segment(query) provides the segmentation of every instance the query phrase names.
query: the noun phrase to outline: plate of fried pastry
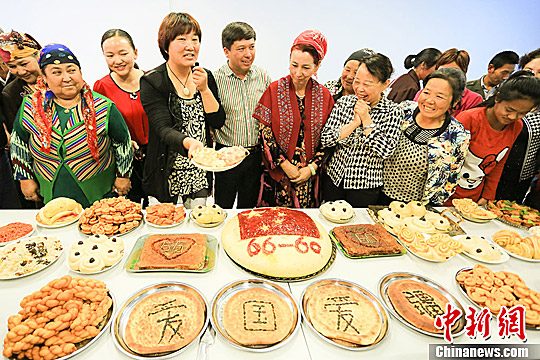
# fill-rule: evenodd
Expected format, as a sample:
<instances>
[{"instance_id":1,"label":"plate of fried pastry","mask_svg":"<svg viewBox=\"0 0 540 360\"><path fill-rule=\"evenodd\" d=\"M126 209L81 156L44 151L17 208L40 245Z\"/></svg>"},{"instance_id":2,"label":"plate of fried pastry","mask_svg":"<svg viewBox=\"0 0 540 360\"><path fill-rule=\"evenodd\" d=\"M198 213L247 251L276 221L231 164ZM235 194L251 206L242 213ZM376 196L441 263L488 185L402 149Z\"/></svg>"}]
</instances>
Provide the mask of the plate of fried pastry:
<instances>
[{"instance_id":1,"label":"plate of fried pastry","mask_svg":"<svg viewBox=\"0 0 540 360\"><path fill-rule=\"evenodd\" d=\"M96 235L98 234L110 236L115 235L123 235L136 229L143 222L143 217L141 205L131 201L123 197L118 197L114 198L106 198L95 202L88 208L84 210L79 220L79 228L80 232L86 235Z\"/></svg>"},{"instance_id":2,"label":"plate of fried pastry","mask_svg":"<svg viewBox=\"0 0 540 360\"><path fill-rule=\"evenodd\" d=\"M161 203L159 204L151 205L146 208L146 212L144 218L147 225L152 227L161 228L168 228L177 226L181 224L185 221L186 215L185 209L183 205L176 206L171 203Z\"/></svg>"},{"instance_id":3,"label":"plate of fried pastry","mask_svg":"<svg viewBox=\"0 0 540 360\"><path fill-rule=\"evenodd\" d=\"M515 231L507 230L500 230L492 235L492 240L508 252L509 255L518 259L530 262L540 262L540 237L536 235L522 236Z\"/></svg>"},{"instance_id":4,"label":"plate of fried pastry","mask_svg":"<svg viewBox=\"0 0 540 360\"><path fill-rule=\"evenodd\" d=\"M480 206L475 202L471 199L467 198L461 199L453 199L452 204L456 210L461 216L467 220L478 223L485 223L497 218L497 215L491 211L487 210Z\"/></svg>"},{"instance_id":5,"label":"plate of fried pastry","mask_svg":"<svg viewBox=\"0 0 540 360\"><path fill-rule=\"evenodd\" d=\"M435 326L435 318L446 313L446 306L450 303L453 307L461 310L463 315L455 322L450 331L454 337L462 334L465 330L466 320L464 315L465 311L457 299L444 288L430 279L414 274L403 272L389 273L381 279L379 283L379 293L387 310L404 325L421 333L426 335L443 338L444 334L443 329Z\"/></svg>"},{"instance_id":6,"label":"plate of fried pastry","mask_svg":"<svg viewBox=\"0 0 540 360\"><path fill-rule=\"evenodd\" d=\"M266 352L282 347L294 336L300 326L300 314L292 296L280 286L269 281L252 279L233 282L222 288L215 296L212 302L211 324L219 335L235 348L255 352Z\"/></svg>"},{"instance_id":7,"label":"plate of fried pastry","mask_svg":"<svg viewBox=\"0 0 540 360\"><path fill-rule=\"evenodd\" d=\"M126 270L130 272L154 272L158 271L187 272L207 272L213 269L215 265L218 249L218 242L216 238L210 235L195 233L190 234L149 234L141 236L135 244L125 264Z\"/></svg>"},{"instance_id":8,"label":"plate of fried pastry","mask_svg":"<svg viewBox=\"0 0 540 360\"><path fill-rule=\"evenodd\" d=\"M57 228L69 225L77 221L83 211L82 206L74 200L66 197L61 197L50 200L44 207L40 209L36 216L36 221L39 226L45 228Z\"/></svg>"},{"instance_id":9,"label":"plate of fried pastry","mask_svg":"<svg viewBox=\"0 0 540 360\"><path fill-rule=\"evenodd\" d=\"M407 250L410 253L421 259L432 262L446 262L463 251L463 245L448 234L436 234L430 235L419 232L405 225L404 225L396 229L399 241Z\"/></svg>"},{"instance_id":10,"label":"plate of fried pastry","mask_svg":"<svg viewBox=\"0 0 540 360\"><path fill-rule=\"evenodd\" d=\"M220 172L232 169L240 164L249 154L248 150L241 146L234 146L230 147L225 147L219 150L216 150L212 148L202 148L194 153L192 159L192 163L196 166L204 170L214 172Z\"/></svg>"},{"instance_id":11,"label":"plate of fried pastry","mask_svg":"<svg viewBox=\"0 0 540 360\"><path fill-rule=\"evenodd\" d=\"M91 346L99 337L105 333L110 325L115 307L115 301L113 296L102 281L84 278L72 277L67 275L50 282L39 290L23 298L20 303L21 309L17 314L8 317L8 332L4 341L3 355L10 359L67 359L82 352Z\"/></svg>"},{"instance_id":12,"label":"plate of fried pastry","mask_svg":"<svg viewBox=\"0 0 540 360\"><path fill-rule=\"evenodd\" d=\"M348 225L338 226L332 229L329 236L335 241L342 252L346 257L353 258L361 258L383 256L398 256L407 253L402 245L398 243L396 239L387 232L381 224L357 224L355 225Z\"/></svg>"},{"instance_id":13,"label":"plate of fried pastry","mask_svg":"<svg viewBox=\"0 0 540 360\"><path fill-rule=\"evenodd\" d=\"M387 333L389 324L388 314L378 299L366 289L354 283L337 279L325 279L313 283L304 290L300 307L303 318L311 329L324 340L336 346L349 350L368 350L381 343Z\"/></svg>"},{"instance_id":14,"label":"plate of fried pastry","mask_svg":"<svg viewBox=\"0 0 540 360\"><path fill-rule=\"evenodd\" d=\"M471 268L463 268L456 273L455 277L458 287L469 301L480 308L488 308L494 316L499 313L502 306L510 307L520 305L525 306L525 320L527 329L533 329L540 330L540 293L528 287L521 277L517 274L506 271L494 271L483 265L478 264Z\"/></svg>"},{"instance_id":15,"label":"plate of fried pastry","mask_svg":"<svg viewBox=\"0 0 540 360\"><path fill-rule=\"evenodd\" d=\"M168 281L146 287L136 292L123 304L113 322L111 329L115 345L123 354L135 359L163 359L175 357L196 341L203 333L208 324L209 319L207 303L202 294L196 289L184 283L172 281Z\"/></svg>"}]
</instances>

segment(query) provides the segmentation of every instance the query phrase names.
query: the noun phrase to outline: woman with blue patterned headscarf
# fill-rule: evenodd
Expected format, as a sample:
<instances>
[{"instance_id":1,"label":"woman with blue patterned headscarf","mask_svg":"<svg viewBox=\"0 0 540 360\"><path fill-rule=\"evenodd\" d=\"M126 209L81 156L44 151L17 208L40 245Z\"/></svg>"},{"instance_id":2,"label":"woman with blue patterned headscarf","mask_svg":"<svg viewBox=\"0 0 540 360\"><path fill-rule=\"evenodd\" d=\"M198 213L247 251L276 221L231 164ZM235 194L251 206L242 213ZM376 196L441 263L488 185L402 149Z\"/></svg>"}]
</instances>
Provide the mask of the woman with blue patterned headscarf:
<instances>
[{"instance_id":1,"label":"woman with blue patterned headscarf","mask_svg":"<svg viewBox=\"0 0 540 360\"><path fill-rule=\"evenodd\" d=\"M131 160L133 156L128 128L116 106L107 98L92 91L83 79L78 59L65 45L53 44L45 47L41 50L39 63L43 76L38 82L37 90L30 96L25 97L15 121L11 141L11 156L14 168L14 178L20 181L21 189L26 199L36 201L42 197L45 203L56 197L69 197L86 206L114 191L120 195L125 195L130 189Z\"/></svg>"}]
</instances>

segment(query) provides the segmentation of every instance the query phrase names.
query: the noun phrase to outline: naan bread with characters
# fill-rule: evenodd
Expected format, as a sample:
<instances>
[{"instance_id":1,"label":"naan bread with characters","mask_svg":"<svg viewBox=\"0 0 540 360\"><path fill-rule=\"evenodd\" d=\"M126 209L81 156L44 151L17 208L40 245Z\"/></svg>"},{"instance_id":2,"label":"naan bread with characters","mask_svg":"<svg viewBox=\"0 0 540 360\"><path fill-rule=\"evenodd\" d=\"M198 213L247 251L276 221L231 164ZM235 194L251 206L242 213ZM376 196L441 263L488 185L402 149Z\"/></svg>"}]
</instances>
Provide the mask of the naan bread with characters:
<instances>
[{"instance_id":1,"label":"naan bread with characters","mask_svg":"<svg viewBox=\"0 0 540 360\"><path fill-rule=\"evenodd\" d=\"M325 229L306 214L296 210L284 208L262 208L240 212L226 224L222 233L222 244L227 254L239 265L251 271L268 276L289 278L309 276L323 269L330 259L332 254L332 243Z\"/></svg>"}]
</instances>

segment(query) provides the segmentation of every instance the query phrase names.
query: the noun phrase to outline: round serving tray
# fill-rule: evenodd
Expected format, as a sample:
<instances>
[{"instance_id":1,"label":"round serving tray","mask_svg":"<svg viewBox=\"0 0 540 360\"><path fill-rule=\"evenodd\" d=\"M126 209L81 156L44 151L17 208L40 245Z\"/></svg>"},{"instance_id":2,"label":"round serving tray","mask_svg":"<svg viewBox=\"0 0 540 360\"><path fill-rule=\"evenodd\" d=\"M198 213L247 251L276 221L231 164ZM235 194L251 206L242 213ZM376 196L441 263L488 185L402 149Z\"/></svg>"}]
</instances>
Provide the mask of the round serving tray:
<instances>
[{"instance_id":1,"label":"round serving tray","mask_svg":"<svg viewBox=\"0 0 540 360\"><path fill-rule=\"evenodd\" d=\"M368 290L354 283L339 279L325 279L312 283L302 291L300 308L302 316L305 322L312 331L322 339L328 343L343 349L355 351L360 351L369 350L380 344L385 337L388 331L389 321L387 312L380 301ZM313 326L308 309L308 305L310 298L306 296L310 289L317 289L329 285L338 285L353 290L369 300L376 309L381 321L381 330L375 341L369 345L360 345L342 341L342 342L331 339L322 334Z\"/></svg>"},{"instance_id":2,"label":"round serving tray","mask_svg":"<svg viewBox=\"0 0 540 360\"><path fill-rule=\"evenodd\" d=\"M155 224L147 220L147 213L145 210L143 216L145 222L147 226L155 228L160 229L172 228L178 226L182 224L186 221L187 216L187 212L185 210L184 218L179 222L167 225L161 225Z\"/></svg>"},{"instance_id":3,"label":"round serving tray","mask_svg":"<svg viewBox=\"0 0 540 360\"><path fill-rule=\"evenodd\" d=\"M465 289L459 282L457 279L457 277L461 272L470 271L474 269L471 267L466 267L457 271L454 278L455 279L455 283L457 287L462 294L468 301L468 302L476 307L476 308L481 309L482 307L472 299L470 297ZM533 330L540 330L540 325L536 325L526 324L526 329Z\"/></svg>"},{"instance_id":4,"label":"round serving tray","mask_svg":"<svg viewBox=\"0 0 540 360\"><path fill-rule=\"evenodd\" d=\"M221 337L234 347L238 349L253 352L267 352L280 348L290 341L298 330L300 323L300 316L297 305L291 295L280 286L264 280L254 279L236 281L228 284L218 291L212 300L211 323L214 328ZM231 337L223 325L223 310L225 305L231 297L240 291L254 288L261 288L272 292L277 295L287 303L293 315L293 325L285 338L276 344L266 345L256 345L250 346L241 344Z\"/></svg>"},{"instance_id":5,"label":"round serving tray","mask_svg":"<svg viewBox=\"0 0 540 360\"><path fill-rule=\"evenodd\" d=\"M129 297L119 310L111 326L111 332L115 346L125 355L137 360L158 359L166 359L174 357L183 352L190 346L197 342L207 328L209 321L208 305L203 295L195 288L185 283L172 281L168 281L161 283L151 285L139 290ZM164 291L188 291L197 294L202 304L203 302L205 309L205 317L204 324L200 331L191 343L179 349L174 351L155 354L140 354L135 352L129 348L124 339L126 327L130 316L136 304L147 296Z\"/></svg>"},{"instance_id":6,"label":"round serving tray","mask_svg":"<svg viewBox=\"0 0 540 360\"><path fill-rule=\"evenodd\" d=\"M37 215L36 218L36 222L39 227L47 229L55 229L64 227L72 224L78 221L80 218L84 210L82 210L78 215L78 216L66 222L62 223L49 225L40 223L37 219ZM43 207L40 211L41 212L43 211Z\"/></svg>"},{"instance_id":7,"label":"round serving tray","mask_svg":"<svg viewBox=\"0 0 540 360\"><path fill-rule=\"evenodd\" d=\"M11 240L3 242L0 242L0 248L9 244L11 244L24 239L28 238L32 236L36 233L37 227L36 229L36 225L27 223L24 223L30 225L32 228L32 230L28 233L18 238ZM11 223L6 223L8 224L2 225L3 226L8 225Z\"/></svg>"},{"instance_id":8,"label":"round serving tray","mask_svg":"<svg viewBox=\"0 0 540 360\"><path fill-rule=\"evenodd\" d=\"M229 255L225 250L225 252L231 261L237 266L241 269L253 275L269 280L280 282L298 282L308 280L317 276L323 273L330 268L334 261L336 257L336 244L331 240L332 246L332 250L331 255L326 265L321 269L315 273L304 276L298 277L276 277L263 274L250 270L239 264L233 259Z\"/></svg>"},{"instance_id":9,"label":"round serving tray","mask_svg":"<svg viewBox=\"0 0 540 360\"><path fill-rule=\"evenodd\" d=\"M109 234L111 235L103 234L110 237L113 236L123 236L128 234L136 230L141 227L144 222L144 215L143 218L139 221L139 225L123 233L113 234ZM80 224L78 224L77 227L78 230L81 235L86 236L90 236L97 235L99 234L87 234L81 231L80 226Z\"/></svg>"},{"instance_id":10,"label":"round serving tray","mask_svg":"<svg viewBox=\"0 0 540 360\"><path fill-rule=\"evenodd\" d=\"M227 211L224 209L222 209L225 215L225 217L221 221L213 223L205 224L200 223L196 221L193 215L193 210L190 212L189 217L191 222L197 226L204 228L213 228L218 226L224 223L225 220L227 219L228 215Z\"/></svg>"},{"instance_id":11,"label":"round serving tray","mask_svg":"<svg viewBox=\"0 0 540 360\"><path fill-rule=\"evenodd\" d=\"M378 283L379 293L383 301L385 307L396 319L409 328L426 335L441 338L445 337L443 333L437 333L426 331L417 327L410 323L396 311L388 294L388 288L391 283L398 280L413 280L431 287L437 290L446 297L446 298L454 307L460 309L465 315L465 310L457 299L443 287L431 280L418 275L406 272L395 272L385 275ZM458 325L451 334L454 336L460 336L465 332L466 320L463 314L458 321Z\"/></svg>"},{"instance_id":12,"label":"round serving tray","mask_svg":"<svg viewBox=\"0 0 540 360\"><path fill-rule=\"evenodd\" d=\"M498 252L501 256L499 260L490 260L484 259L480 257L473 253L468 252L464 250L461 254L462 254L476 261L485 263L490 264L500 264L505 262L509 260L508 252L494 242L484 238L484 239L494 250ZM460 235L453 238L459 241L461 237L465 237L469 235Z\"/></svg>"}]
</instances>

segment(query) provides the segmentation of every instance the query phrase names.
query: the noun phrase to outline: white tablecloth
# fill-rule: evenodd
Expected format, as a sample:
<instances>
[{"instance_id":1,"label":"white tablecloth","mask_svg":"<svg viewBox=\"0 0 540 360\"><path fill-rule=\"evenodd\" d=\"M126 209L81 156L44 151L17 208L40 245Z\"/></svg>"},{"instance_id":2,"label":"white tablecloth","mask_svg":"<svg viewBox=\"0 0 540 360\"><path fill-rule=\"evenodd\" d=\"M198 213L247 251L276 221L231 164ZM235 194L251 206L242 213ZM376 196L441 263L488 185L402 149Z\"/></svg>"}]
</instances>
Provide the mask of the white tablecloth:
<instances>
[{"instance_id":1,"label":"white tablecloth","mask_svg":"<svg viewBox=\"0 0 540 360\"><path fill-rule=\"evenodd\" d=\"M381 344L364 354L341 349L325 342L316 335L304 324L291 341L283 347L268 353L252 353L235 349L218 336L208 352L209 359L321 359L355 359L361 356L383 359L428 359L428 344L443 344L444 340L420 334L406 327L390 315L389 332ZM469 303L456 286L454 276L459 269L475 265L475 261L463 256L458 256L445 263L433 263L421 260L412 255L354 260L345 257L339 250L335 261L329 270L312 280L288 284L280 283L299 303L302 292L311 282L326 278L337 278L356 282L378 296L378 282L386 274L396 271L404 271L418 274L429 278L444 286L466 307ZM123 262L109 271L91 277L104 281L115 296L119 307L136 291L151 284L172 280L184 282L195 287L203 293L209 303L219 289L230 282L255 277L240 269L232 263L220 246L215 269L207 273L174 273L170 272L136 273L126 272ZM65 250L60 260L48 268L34 275L14 280L0 282L0 339L4 338L7 331L7 317L20 309L19 304L22 297L39 289L51 280L67 274L77 275L69 270L67 263L67 254L72 243L83 237L74 224L60 229L44 229L38 227L37 235L57 236L63 243ZM123 237L125 244L125 261L138 237L148 233L183 233L198 232L213 235L220 239L222 226L211 229L203 229L187 221L178 227L160 230L144 225ZM531 263L512 258L502 265L487 265L494 270L512 271L520 275L531 288L540 290L540 263ZM117 359L128 358L114 347L111 335L107 333L90 348L78 355L78 359ZM486 224L465 222L461 225L467 233L488 236L499 230L509 227L497 221ZM13 221L34 222L36 211L28 210L0 210L0 226ZM521 343L515 336L508 339L498 338L497 324L493 319L491 324L492 336L487 343ZM307 209L307 213L329 230L336 226L321 218L317 209ZM356 217L352 223L372 223L365 209L356 209ZM540 344L540 331L527 330L528 344ZM192 344L180 357L184 359L196 359L197 345ZM454 343L486 343L482 340L469 339L465 334L456 339ZM238 211L228 210L229 218Z\"/></svg>"}]
</instances>

